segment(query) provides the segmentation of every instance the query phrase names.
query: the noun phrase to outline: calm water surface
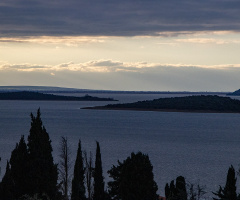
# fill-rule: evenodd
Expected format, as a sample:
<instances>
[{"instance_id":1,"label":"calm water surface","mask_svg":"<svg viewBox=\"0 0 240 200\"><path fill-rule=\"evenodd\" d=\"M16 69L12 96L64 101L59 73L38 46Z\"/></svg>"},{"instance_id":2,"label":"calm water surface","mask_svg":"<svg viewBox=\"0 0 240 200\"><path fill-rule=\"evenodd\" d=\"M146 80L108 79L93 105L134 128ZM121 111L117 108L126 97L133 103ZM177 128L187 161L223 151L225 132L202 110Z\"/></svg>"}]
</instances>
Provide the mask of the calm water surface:
<instances>
[{"instance_id":1,"label":"calm water surface","mask_svg":"<svg viewBox=\"0 0 240 200\"><path fill-rule=\"evenodd\" d=\"M58 159L58 149L61 136L67 136L71 145L73 161L75 159L78 140L81 139L83 149L88 152L92 151L95 155L95 140L100 142L102 157L104 174L106 181L108 181L107 170L109 170L113 164L117 164L117 160L123 160L133 152L141 151L149 155L154 168L155 179L159 187L159 193L163 193L165 184L180 175L183 175L189 182L199 182L207 187L207 191L216 191L219 184L224 185L228 168L232 164L237 170L240 162L240 114L189 113L148 112L136 111L112 111L90 110L81 110L80 107L99 105L104 105L110 102L62 102L40 101L0 101L0 154L2 158L1 166L3 175L5 170L6 162L19 139L22 134L27 137L30 127L30 112L36 113L36 109L41 108L43 123L47 130L52 141L54 158L57 163ZM101 94L97 96L113 97L120 100L120 102L132 102L137 100L152 99L164 96L162 95L145 95L113 94L109 95Z\"/></svg>"}]
</instances>

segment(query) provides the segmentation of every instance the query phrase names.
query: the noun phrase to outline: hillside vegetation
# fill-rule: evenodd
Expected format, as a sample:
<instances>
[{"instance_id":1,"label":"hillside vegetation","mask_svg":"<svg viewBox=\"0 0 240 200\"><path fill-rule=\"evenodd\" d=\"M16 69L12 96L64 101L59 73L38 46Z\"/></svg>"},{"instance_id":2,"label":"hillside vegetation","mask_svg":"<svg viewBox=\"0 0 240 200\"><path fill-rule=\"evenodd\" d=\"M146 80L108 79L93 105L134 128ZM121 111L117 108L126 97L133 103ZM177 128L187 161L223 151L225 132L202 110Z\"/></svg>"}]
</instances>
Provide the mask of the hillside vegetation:
<instances>
[{"instance_id":1,"label":"hillside vegetation","mask_svg":"<svg viewBox=\"0 0 240 200\"><path fill-rule=\"evenodd\" d=\"M202 95L200 96L175 97L173 98L163 98L151 100L143 101L139 101L134 103L120 104L111 104L101 107L95 107L95 109L114 109L141 110L155 110L171 111L204 112L234 112L239 113L240 111L240 101L238 100L232 99L228 97L222 97L214 95L214 96L209 95L205 96L206 95Z\"/></svg>"},{"instance_id":2,"label":"hillside vegetation","mask_svg":"<svg viewBox=\"0 0 240 200\"><path fill-rule=\"evenodd\" d=\"M236 96L240 96L240 89L235 91L232 93L227 94L229 95Z\"/></svg>"},{"instance_id":3,"label":"hillside vegetation","mask_svg":"<svg viewBox=\"0 0 240 200\"><path fill-rule=\"evenodd\" d=\"M86 95L82 97L66 96L55 95L51 94L47 94L36 92L22 91L24 92L6 92L0 93L0 100L38 100L57 101L115 101L114 99L110 98L105 98L93 97L89 95Z\"/></svg>"}]
</instances>

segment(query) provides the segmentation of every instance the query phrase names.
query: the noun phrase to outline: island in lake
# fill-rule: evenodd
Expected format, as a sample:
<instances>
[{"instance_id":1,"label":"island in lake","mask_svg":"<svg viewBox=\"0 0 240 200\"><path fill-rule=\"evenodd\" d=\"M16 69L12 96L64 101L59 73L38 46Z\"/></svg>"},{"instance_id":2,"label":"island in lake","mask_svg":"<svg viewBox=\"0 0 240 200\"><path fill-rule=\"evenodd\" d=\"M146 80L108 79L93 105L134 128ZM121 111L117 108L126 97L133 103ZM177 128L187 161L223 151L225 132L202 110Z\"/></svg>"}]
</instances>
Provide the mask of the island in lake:
<instances>
[{"instance_id":1,"label":"island in lake","mask_svg":"<svg viewBox=\"0 0 240 200\"><path fill-rule=\"evenodd\" d=\"M63 96L51 94L46 94L38 92L22 91L20 92L4 92L0 93L0 100L36 100L55 101L118 101L111 98L103 98L95 97L88 95L82 96L84 97L67 96Z\"/></svg>"},{"instance_id":2,"label":"island in lake","mask_svg":"<svg viewBox=\"0 0 240 200\"><path fill-rule=\"evenodd\" d=\"M94 109L115 110L132 110L151 111L155 111L178 112L211 112L216 113L214 112L221 113L240 113L240 100L232 99L228 97L222 97L215 95L199 95L197 96L176 97L168 98L163 98L151 100L143 101L139 101L134 103L116 104L111 104L104 106L92 107L82 108L85 109Z\"/></svg>"}]
</instances>

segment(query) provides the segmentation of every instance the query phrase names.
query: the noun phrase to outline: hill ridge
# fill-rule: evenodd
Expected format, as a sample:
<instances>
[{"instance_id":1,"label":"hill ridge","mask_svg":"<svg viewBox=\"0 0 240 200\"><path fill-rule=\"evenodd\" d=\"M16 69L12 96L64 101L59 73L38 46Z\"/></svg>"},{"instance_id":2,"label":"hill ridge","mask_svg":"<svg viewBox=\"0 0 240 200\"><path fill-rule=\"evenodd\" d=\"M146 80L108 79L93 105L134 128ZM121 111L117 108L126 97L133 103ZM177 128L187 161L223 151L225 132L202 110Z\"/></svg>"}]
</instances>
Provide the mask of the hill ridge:
<instances>
[{"instance_id":1,"label":"hill ridge","mask_svg":"<svg viewBox=\"0 0 240 200\"><path fill-rule=\"evenodd\" d=\"M183 112L209 112L232 113L240 113L240 101L235 99L231 99L230 97L222 97L215 95L192 95L194 96L179 97L163 98L151 100L143 101L139 101L134 103L116 104L109 104L105 106L97 107L89 107L84 109L94 109L115 110L131 110L160 111Z\"/></svg>"},{"instance_id":2,"label":"hill ridge","mask_svg":"<svg viewBox=\"0 0 240 200\"><path fill-rule=\"evenodd\" d=\"M86 95L82 97L70 96L63 96L51 94L46 94L38 92L26 91L20 91L16 92L6 92L0 93L0 100L39 100L58 101L117 101L111 98L106 98L94 97L86 94Z\"/></svg>"}]
</instances>

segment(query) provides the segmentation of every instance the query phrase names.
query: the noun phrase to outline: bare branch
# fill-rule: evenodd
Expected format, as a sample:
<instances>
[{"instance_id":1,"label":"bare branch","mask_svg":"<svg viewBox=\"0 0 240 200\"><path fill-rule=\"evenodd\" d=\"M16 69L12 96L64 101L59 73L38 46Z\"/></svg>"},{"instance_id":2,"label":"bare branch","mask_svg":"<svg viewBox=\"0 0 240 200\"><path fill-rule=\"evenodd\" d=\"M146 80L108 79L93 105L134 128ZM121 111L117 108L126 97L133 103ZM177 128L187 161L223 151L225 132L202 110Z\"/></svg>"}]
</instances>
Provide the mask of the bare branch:
<instances>
[{"instance_id":1,"label":"bare branch","mask_svg":"<svg viewBox=\"0 0 240 200\"><path fill-rule=\"evenodd\" d=\"M67 137L62 137L60 143L60 153L59 158L60 156L59 167L59 177L61 185L61 189L65 199L68 200L69 198L69 190L71 178L69 172L71 168L71 151L69 146Z\"/></svg>"}]
</instances>

